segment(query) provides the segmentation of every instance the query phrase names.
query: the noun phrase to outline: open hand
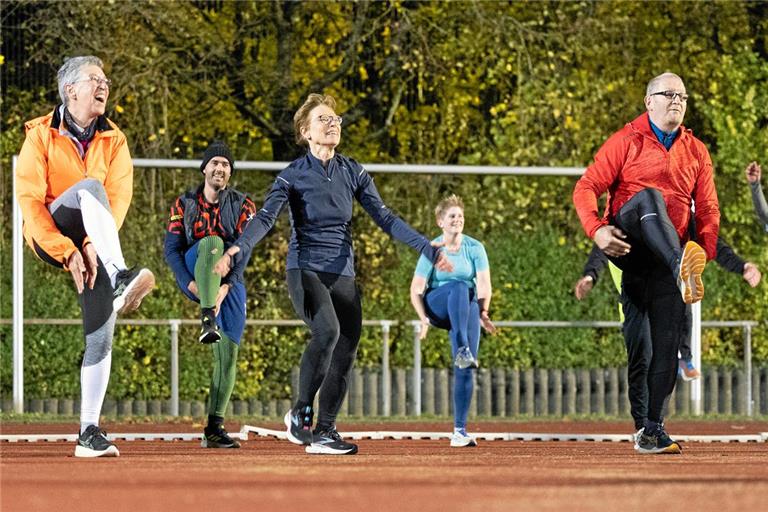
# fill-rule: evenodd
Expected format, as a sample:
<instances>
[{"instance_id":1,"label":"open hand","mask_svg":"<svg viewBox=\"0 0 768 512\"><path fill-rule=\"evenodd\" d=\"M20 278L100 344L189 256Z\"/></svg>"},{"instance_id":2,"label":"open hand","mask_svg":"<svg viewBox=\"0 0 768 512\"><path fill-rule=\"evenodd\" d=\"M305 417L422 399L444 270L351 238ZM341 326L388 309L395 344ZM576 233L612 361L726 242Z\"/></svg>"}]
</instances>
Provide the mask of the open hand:
<instances>
[{"instance_id":1,"label":"open hand","mask_svg":"<svg viewBox=\"0 0 768 512\"><path fill-rule=\"evenodd\" d=\"M421 320L419 334L419 338L420 340L424 340L426 338L430 325L428 318L422 318Z\"/></svg>"},{"instance_id":2,"label":"open hand","mask_svg":"<svg viewBox=\"0 0 768 512\"><path fill-rule=\"evenodd\" d=\"M97 255L94 247L92 243L87 243L83 248L84 263L86 270L85 275L88 288L92 290L94 288L98 267Z\"/></svg>"},{"instance_id":3,"label":"open hand","mask_svg":"<svg viewBox=\"0 0 768 512\"><path fill-rule=\"evenodd\" d=\"M480 316L481 325L485 331L492 335L496 332L497 329L490 319L487 311L481 311Z\"/></svg>"},{"instance_id":4,"label":"open hand","mask_svg":"<svg viewBox=\"0 0 768 512\"><path fill-rule=\"evenodd\" d=\"M575 295L578 300L582 300L589 294L592 289L594 285L594 281L592 277L588 275L582 277L577 281L575 285L574 290Z\"/></svg>"},{"instance_id":5,"label":"open hand","mask_svg":"<svg viewBox=\"0 0 768 512\"><path fill-rule=\"evenodd\" d=\"M82 294L84 287L84 275L87 279L88 273L82 255L79 250L75 250L69 257L67 261L67 267L73 279L78 294Z\"/></svg>"},{"instance_id":6,"label":"open hand","mask_svg":"<svg viewBox=\"0 0 768 512\"><path fill-rule=\"evenodd\" d=\"M222 256L216 263L212 271L222 277L224 277L230 272L232 259L228 252L224 252Z\"/></svg>"},{"instance_id":7,"label":"open hand","mask_svg":"<svg viewBox=\"0 0 768 512\"><path fill-rule=\"evenodd\" d=\"M744 266L743 273L743 277L746 282L753 288L757 286L760 282L762 276L761 273L756 265L750 262L746 262Z\"/></svg>"},{"instance_id":8,"label":"open hand","mask_svg":"<svg viewBox=\"0 0 768 512\"><path fill-rule=\"evenodd\" d=\"M626 234L620 229L611 225L604 225L595 232L594 241L599 248L608 256L617 257L623 256L629 253L631 248L630 244L624 241Z\"/></svg>"},{"instance_id":9,"label":"open hand","mask_svg":"<svg viewBox=\"0 0 768 512\"><path fill-rule=\"evenodd\" d=\"M196 283L194 280L189 283L187 288L190 293L197 298L199 298L199 291Z\"/></svg>"},{"instance_id":10,"label":"open hand","mask_svg":"<svg viewBox=\"0 0 768 512\"><path fill-rule=\"evenodd\" d=\"M222 284L219 289L217 293L215 304L215 312L218 316L220 309L221 305L226 297L230 288L230 284Z\"/></svg>"}]
</instances>

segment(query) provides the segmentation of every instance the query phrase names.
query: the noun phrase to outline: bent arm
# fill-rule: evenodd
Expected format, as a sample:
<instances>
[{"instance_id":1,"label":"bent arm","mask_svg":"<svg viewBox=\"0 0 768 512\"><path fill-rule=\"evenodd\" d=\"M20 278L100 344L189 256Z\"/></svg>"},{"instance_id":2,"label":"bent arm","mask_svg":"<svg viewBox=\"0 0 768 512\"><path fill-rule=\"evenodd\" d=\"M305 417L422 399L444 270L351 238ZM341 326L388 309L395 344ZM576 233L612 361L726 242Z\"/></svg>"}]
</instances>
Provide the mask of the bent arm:
<instances>
[{"instance_id":1,"label":"bent arm","mask_svg":"<svg viewBox=\"0 0 768 512\"><path fill-rule=\"evenodd\" d=\"M124 221L131 203L133 192L133 166L125 135L121 132L119 132L116 145L111 156L109 167L104 184L105 190L110 203L110 207L118 230L120 229Z\"/></svg>"},{"instance_id":2,"label":"bent arm","mask_svg":"<svg viewBox=\"0 0 768 512\"><path fill-rule=\"evenodd\" d=\"M766 231L768 231L768 203L765 196L759 181L750 182L751 195L755 210Z\"/></svg>"},{"instance_id":3,"label":"bent arm","mask_svg":"<svg viewBox=\"0 0 768 512\"><path fill-rule=\"evenodd\" d=\"M476 273L477 294L477 298L481 311L489 311L492 293L490 270L483 270Z\"/></svg>"},{"instance_id":4,"label":"bent arm","mask_svg":"<svg viewBox=\"0 0 768 512\"><path fill-rule=\"evenodd\" d=\"M410 287L410 297L411 303L418 316L419 319L423 321L428 321L426 312L423 301L425 290L426 292L426 279L423 277L418 275L414 275Z\"/></svg>"},{"instance_id":5,"label":"bent arm","mask_svg":"<svg viewBox=\"0 0 768 512\"><path fill-rule=\"evenodd\" d=\"M593 245L582 273L582 276L591 276L593 283L597 283L600 273L604 270L608 263L608 260L604 252L594 243Z\"/></svg>"},{"instance_id":6,"label":"bent arm","mask_svg":"<svg viewBox=\"0 0 768 512\"><path fill-rule=\"evenodd\" d=\"M728 271L739 274L743 274L745 262L740 256L738 256L735 252L722 238L718 237L717 242L717 252L715 260L721 267Z\"/></svg>"},{"instance_id":7,"label":"bent arm","mask_svg":"<svg viewBox=\"0 0 768 512\"><path fill-rule=\"evenodd\" d=\"M43 251L66 267L70 257L77 249L73 241L61 233L57 227L45 203L47 187L48 155L38 129L32 129L28 133L20 152L16 172L16 195L22 215L26 232L29 236Z\"/></svg>"},{"instance_id":8,"label":"bent arm","mask_svg":"<svg viewBox=\"0 0 768 512\"><path fill-rule=\"evenodd\" d=\"M700 148L701 157L699 171L692 195L695 205L696 241L704 248L708 260L715 259L717 254L717 243L720 221L720 213L718 199L713 177L713 168L709 153L701 143Z\"/></svg>"},{"instance_id":9,"label":"bent arm","mask_svg":"<svg viewBox=\"0 0 768 512\"><path fill-rule=\"evenodd\" d=\"M630 142L619 132L609 138L597 152L594 161L586 170L584 174L576 183L573 193L573 202L585 233L592 239L599 228L609 223L598 211L598 198L608 191L616 179L626 160Z\"/></svg>"}]
</instances>

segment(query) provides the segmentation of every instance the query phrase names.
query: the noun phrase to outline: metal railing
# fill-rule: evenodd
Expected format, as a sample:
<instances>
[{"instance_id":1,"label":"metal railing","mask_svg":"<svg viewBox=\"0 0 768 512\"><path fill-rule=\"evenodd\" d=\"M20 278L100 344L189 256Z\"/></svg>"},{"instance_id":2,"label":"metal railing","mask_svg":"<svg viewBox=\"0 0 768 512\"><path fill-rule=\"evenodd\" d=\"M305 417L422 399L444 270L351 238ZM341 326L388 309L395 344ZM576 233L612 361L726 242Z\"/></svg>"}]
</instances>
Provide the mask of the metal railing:
<instances>
[{"instance_id":1,"label":"metal railing","mask_svg":"<svg viewBox=\"0 0 768 512\"><path fill-rule=\"evenodd\" d=\"M117 325L158 326L169 326L171 360L171 402L170 411L172 415L177 416L179 412L179 344L178 337L180 325L199 325L199 319L117 319ZM620 328L622 324L616 321L499 321L494 324L500 328ZM422 410L421 397L421 382L422 366L421 357L420 322L415 320L405 322L413 327L412 409L415 416L420 415ZM741 328L743 332L743 358L747 382L752 382L752 353L751 332L758 322L745 320L734 321L702 321L702 328ZM389 354L389 343L391 327L400 323L394 320L364 320L363 326L380 327L382 352L381 359L382 390L391 390ZM252 320L246 320L246 325L270 327L295 327L305 325L301 320ZM81 325L82 321L78 319L38 319L24 319L25 325ZM14 394L14 409L18 412L23 412L23 376L14 375L14 383L20 385L19 392ZM387 416L391 415L391 394L385 391L382 396L382 415ZM753 415L752 392L751 385L745 387L748 416ZM11 325L11 319L0 319L0 325ZM701 408L693 407L697 414L701 414Z\"/></svg>"}]
</instances>

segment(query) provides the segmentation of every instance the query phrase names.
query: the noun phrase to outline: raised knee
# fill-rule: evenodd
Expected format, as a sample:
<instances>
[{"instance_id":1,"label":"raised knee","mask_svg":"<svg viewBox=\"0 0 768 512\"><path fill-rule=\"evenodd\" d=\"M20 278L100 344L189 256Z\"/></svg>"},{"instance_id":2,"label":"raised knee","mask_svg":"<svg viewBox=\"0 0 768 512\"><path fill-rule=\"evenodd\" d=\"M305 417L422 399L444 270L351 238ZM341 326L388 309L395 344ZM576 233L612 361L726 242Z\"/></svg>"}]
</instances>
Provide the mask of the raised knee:
<instances>
[{"instance_id":1,"label":"raised knee","mask_svg":"<svg viewBox=\"0 0 768 512\"><path fill-rule=\"evenodd\" d=\"M222 238L218 236L206 236L200 240L199 245L200 247L204 247L207 250L211 249L218 248L223 251L224 242Z\"/></svg>"},{"instance_id":2,"label":"raised knee","mask_svg":"<svg viewBox=\"0 0 768 512\"><path fill-rule=\"evenodd\" d=\"M88 193L98 200L102 204L109 207L109 202L105 188L101 182L92 178L82 180L79 184L79 188L78 192L83 193Z\"/></svg>"},{"instance_id":3,"label":"raised knee","mask_svg":"<svg viewBox=\"0 0 768 512\"><path fill-rule=\"evenodd\" d=\"M656 205L664 204L663 194L657 189L652 187L648 187L637 193L639 194L653 204Z\"/></svg>"},{"instance_id":4,"label":"raised knee","mask_svg":"<svg viewBox=\"0 0 768 512\"><path fill-rule=\"evenodd\" d=\"M459 293L469 293L469 287L465 281L461 281L457 280L458 281L454 281L444 286L451 286L451 291Z\"/></svg>"}]
</instances>

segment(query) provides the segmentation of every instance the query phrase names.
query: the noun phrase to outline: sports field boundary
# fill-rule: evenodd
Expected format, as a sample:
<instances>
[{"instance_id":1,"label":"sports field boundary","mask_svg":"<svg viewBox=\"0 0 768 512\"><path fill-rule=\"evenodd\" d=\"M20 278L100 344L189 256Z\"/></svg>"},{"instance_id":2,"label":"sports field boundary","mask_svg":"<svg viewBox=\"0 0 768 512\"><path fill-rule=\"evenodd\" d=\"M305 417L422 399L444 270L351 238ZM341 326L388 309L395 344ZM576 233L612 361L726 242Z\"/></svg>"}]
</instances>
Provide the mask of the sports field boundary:
<instances>
[{"instance_id":1,"label":"sports field boundary","mask_svg":"<svg viewBox=\"0 0 768 512\"><path fill-rule=\"evenodd\" d=\"M597 434L486 432L484 433L471 433L477 440L492 441L560 442L634 442L633 434ZM343 437L355 440L448 440L451 436L451 432L397 431L352 431L340 433ZM676 435L674 439L684 442L717 443L768 443L768 431L756 434L740 435ZM202 433L113 433L106 436L113 441L197 441L202 439ZM78 434L22 434L20 435L0 435L0 442L76 442ZM287 439L285 430L277 430L248 425L244 425L239 432L230 433L230 437L241 440L248 440L250 434L260 437L269 437L279 439Z\"/></svg>"}]
</instances>

